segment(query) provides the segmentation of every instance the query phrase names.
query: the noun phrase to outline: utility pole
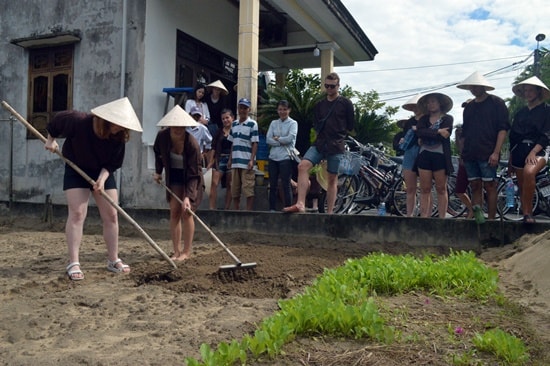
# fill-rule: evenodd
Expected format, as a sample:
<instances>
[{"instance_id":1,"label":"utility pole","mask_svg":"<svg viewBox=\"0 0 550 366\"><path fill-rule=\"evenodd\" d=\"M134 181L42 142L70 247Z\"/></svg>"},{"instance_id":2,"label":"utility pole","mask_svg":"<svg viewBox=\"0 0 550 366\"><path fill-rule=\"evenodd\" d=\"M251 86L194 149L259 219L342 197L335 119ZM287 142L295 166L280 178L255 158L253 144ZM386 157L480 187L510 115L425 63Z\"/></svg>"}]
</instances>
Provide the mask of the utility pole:
<instances>
[{"instance_id":1,"label":"utility pole","mask_svg":"<svg viewBox=\"0 0 550 366\"><path fill-rule=\"evenodd\" d=\"M541 34L536 35L537 46L536 50L534 52L534 75L540 78L540 57L539 42L543 41L545 38L545 34Z\"/></svg>"}]
</instances>

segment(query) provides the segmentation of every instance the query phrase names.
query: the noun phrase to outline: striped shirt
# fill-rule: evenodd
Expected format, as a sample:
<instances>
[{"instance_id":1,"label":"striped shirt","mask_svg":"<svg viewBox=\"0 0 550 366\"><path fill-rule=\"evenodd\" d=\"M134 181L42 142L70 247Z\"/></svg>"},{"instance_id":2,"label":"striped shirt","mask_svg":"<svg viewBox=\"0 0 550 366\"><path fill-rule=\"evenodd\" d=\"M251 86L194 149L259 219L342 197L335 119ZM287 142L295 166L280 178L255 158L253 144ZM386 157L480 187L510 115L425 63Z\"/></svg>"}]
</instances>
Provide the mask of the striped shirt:
<instances>
[{"instance_id":1,"label":"striped shirt","mask_svg":"<svg viewBox=\"0 0 550 366\"><path fill-rule=\"evenodd\" d=\"M259 135L257 122L249 118L247 120L241 123L239 120L235 120L232 124L228 140L232 142L231 168L236 168L247 169L249 161L250 161L252 152L252 143L259 143Z\"/></svg>"}]
</instances>

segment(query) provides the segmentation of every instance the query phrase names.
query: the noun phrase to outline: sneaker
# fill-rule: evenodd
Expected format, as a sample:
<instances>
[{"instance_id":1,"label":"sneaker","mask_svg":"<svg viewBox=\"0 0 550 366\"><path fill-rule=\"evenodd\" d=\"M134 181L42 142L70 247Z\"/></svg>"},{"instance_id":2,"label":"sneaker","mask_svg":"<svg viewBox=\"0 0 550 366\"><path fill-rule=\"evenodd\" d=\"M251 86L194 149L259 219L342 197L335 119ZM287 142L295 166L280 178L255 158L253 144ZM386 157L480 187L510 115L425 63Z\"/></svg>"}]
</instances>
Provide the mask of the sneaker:
<instances>
[{"instance_id":1,"label":"sneaker","mask_svg":"<svg viewBox=\"0 0 550 366\"><path fill-rule=\"evenodd\" d=\"M476 206L473 206L474 213L474 217L477 224L481 224L485 223L485 217L483 211L479 205L474 205Z\"/></svg>"}]
</instances>

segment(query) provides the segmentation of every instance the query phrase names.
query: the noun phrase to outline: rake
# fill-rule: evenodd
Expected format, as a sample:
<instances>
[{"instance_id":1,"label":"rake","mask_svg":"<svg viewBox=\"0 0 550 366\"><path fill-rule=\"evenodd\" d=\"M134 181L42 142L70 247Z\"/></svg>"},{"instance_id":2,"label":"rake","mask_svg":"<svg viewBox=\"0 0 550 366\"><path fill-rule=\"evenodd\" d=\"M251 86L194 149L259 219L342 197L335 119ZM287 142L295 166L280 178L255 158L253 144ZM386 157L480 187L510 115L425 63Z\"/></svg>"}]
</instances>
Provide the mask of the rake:
<instances>
[{"instance_id":1,"label":"rake","mask_svg":"<svg viewBox=\"0 0 550 366\"><path fill-rule=\"evenodd\" d=\"M204 222L196 215L196 213L189 209L186 211L193 216L222 248L228 253L235 262L235 264L223 265L219 267L219 272L234 272L238 270L249 270L253 269L257 266L257 262L246 263L242 263L234 253L224 244ZM159 184L177 200L181 205L184 202L169 188L168 188L164 182L160 181Z\"/></svg>"}]
</instances>

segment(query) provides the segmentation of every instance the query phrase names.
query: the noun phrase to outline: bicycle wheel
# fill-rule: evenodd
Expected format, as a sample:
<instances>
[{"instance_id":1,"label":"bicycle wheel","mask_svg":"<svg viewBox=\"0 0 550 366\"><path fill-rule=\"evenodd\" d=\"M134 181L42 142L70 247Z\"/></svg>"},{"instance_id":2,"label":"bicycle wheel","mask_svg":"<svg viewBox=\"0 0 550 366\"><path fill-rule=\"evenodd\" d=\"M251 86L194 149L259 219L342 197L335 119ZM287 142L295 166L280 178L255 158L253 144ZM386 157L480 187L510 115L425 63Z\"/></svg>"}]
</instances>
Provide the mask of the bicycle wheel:
<instances>
[{"instance_id":1,"label":"bicycle wheel","mask_svg":"<svg viewBox=\"0 0 550 366\"><path fill-rule=\"evenodd\" d=\"M521 202L516 178L513 178L514 186L516 194L515 193L514 206L509 208L506 204L506 185L504 181L500 183L497 189L497 210L499 214L503 215L503 219L514 221L519 221L523 219L523 212L521 206ZM537 208L539 201L539 192L537 188L533 197L533 208Z\"/></svg>"},{"instance_id":2,"label":"bicycle wheel","mask_svg":"<svg viewBox=\"0 0 550 366\"><path fill-rule=\"evenodd\" d=\"M365 210L373 207L372 200L376 193L376 189L368 182L364 179L359 178L359 186L357 190L357 193L353 199L353 203L350 208L349 211L350 214L358 214Z\"/></svg>"},{"instance_id":3,"label":"bicycle wheel","mask_svg":"<svg viewBox=\"0 0 550 366\"><path fill-rule=\"evenodd\" d=\"M350 207L353 203L353 199L357 193L358 188L359 184L359 180L357 176L349 175L342 175L344 174L338 176L338 186L337 195L334 207L333 213L345 213ZM326 194L320 198L319 205L323 207L321 211L328 212L328 207L326 198Z\"/></svg>"},{"instance_id":4,"label":"bicycle wheel","mask_svg":"<svg viewBox=\"0 0 550 366\"><path fill-rule=\"evenodd\" d=\"M395 183L393 189L393 204L396 213L400 216L407 216L407 207L406 203L407 201L407 197L406 186L403 177L400 177ZM418 198L418 192L416 197ZM418 199L417 201L418 204Z\"/></svg>"}]
</instances>

